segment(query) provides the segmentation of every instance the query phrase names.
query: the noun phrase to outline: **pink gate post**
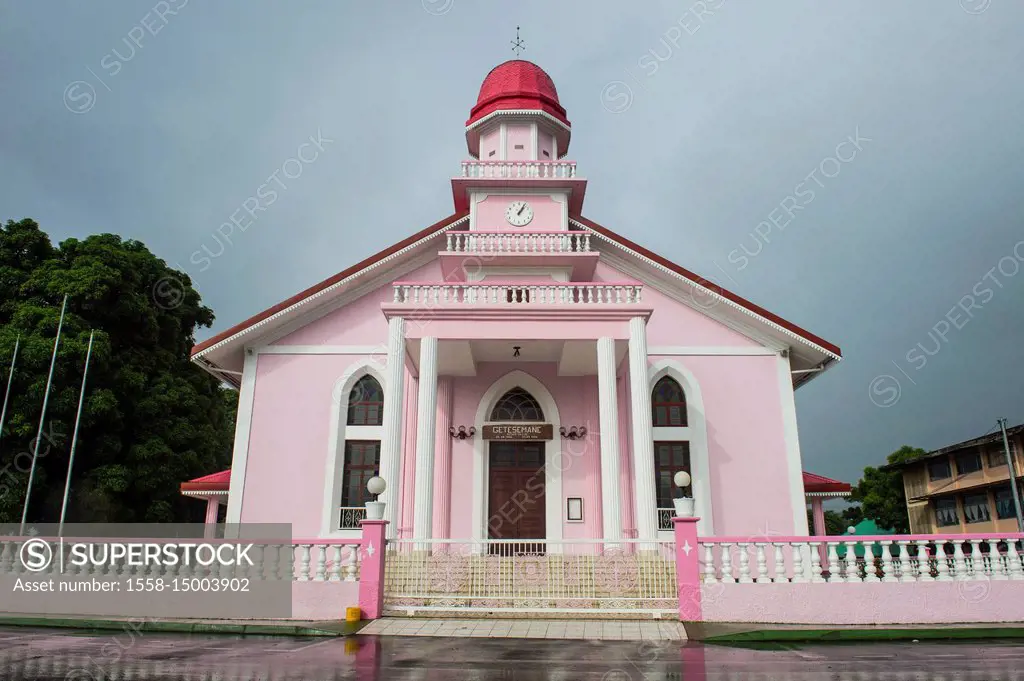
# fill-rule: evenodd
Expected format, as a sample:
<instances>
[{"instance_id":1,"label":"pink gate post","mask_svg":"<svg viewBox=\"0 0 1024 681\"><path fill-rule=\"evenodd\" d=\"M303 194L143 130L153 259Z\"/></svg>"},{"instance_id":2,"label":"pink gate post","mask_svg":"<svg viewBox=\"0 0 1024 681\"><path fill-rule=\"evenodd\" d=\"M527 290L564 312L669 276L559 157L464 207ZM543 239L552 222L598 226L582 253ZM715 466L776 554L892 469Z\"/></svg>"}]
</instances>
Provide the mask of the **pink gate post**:
<instances>
[{"instance_id":1,"label":"pink gate post","mask_svg":"<svg viewBox=\"0 0 1024 681\"><path fill-rule=\"evenodd\" d=\"M681 621L699 621L703 619L702 610L699 556L700 552L697 531L698 517L673 517L676 554L677 591L679 603L679 616Z\"/></svg>"},{"instance_id":2,"label":"pink gate post","mask_svg":"<svg viewBox=\"0 0 1024 681\"><path fill-rule=\"evenodd\" d=\"M384 590L385 550L386 546L385 532L389 521L379 520L362 520L362 541L361 545L362 559L360 566L359 605L363 619L376 619L382 617Z\"/></svg>"}]
</instances>

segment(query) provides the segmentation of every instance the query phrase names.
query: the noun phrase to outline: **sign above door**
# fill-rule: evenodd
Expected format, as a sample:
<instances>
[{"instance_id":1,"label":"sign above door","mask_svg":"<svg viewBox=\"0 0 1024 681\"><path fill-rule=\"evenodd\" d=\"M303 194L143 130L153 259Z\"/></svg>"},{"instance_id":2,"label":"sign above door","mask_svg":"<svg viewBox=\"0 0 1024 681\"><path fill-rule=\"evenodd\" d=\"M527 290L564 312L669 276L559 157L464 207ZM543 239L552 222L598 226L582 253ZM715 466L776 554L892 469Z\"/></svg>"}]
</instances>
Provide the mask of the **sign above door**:
<instances>
[{"instance_id":1,"label":"sign above door","mask_svg":"<svg viewBox=\"0 0 1024 681\"><path fill-rule=\"evenodd\" d=\"M487 440L526 441L553 440L553 424L504 424L502 425L484 425L482 431L482 439Z\"/></svg>"}]
</instances>

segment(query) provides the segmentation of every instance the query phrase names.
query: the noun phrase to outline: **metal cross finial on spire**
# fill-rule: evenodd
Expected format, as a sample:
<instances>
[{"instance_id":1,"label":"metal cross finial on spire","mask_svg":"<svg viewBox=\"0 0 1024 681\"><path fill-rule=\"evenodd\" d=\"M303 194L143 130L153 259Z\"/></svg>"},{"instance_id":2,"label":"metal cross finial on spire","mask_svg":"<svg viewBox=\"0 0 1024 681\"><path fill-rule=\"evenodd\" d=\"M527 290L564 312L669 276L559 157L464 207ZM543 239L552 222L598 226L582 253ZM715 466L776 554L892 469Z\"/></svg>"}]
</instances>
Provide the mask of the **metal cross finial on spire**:
<instances>
[{"instance_id":1,"label":"metal cross finial on spire","mask_svg":"<svg viewBox=\"0 0 1024 681\"><path fill-rule=\"evenodd\" d=\"M520 27L517 25L517 32L515 41L509 41L513 45L512 49L518 57L522 51L525 50L525 43L520 39L519 34Z\"/></svg>"}]
</instances>

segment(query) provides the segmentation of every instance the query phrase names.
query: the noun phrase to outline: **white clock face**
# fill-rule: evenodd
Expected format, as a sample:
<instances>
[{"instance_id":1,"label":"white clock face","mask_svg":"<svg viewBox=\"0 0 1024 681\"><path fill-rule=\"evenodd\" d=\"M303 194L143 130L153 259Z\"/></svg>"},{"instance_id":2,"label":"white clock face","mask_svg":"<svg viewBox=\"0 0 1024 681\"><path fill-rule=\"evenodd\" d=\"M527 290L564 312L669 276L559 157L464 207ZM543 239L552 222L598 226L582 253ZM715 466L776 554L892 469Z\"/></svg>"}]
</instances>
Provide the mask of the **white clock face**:
<instances>
[{"instance_id":1,"label":"white clock face","mask_svg":"<svg viewBox=\"0 0 1024 681\"><path fill-rule=\"evenodd\" d=\"M531 222L533 215L533 209L526 201L514 201L509 206L506 212L506 219L511 225L518 226L524 226Z\"/></svg>"}]
</instances>

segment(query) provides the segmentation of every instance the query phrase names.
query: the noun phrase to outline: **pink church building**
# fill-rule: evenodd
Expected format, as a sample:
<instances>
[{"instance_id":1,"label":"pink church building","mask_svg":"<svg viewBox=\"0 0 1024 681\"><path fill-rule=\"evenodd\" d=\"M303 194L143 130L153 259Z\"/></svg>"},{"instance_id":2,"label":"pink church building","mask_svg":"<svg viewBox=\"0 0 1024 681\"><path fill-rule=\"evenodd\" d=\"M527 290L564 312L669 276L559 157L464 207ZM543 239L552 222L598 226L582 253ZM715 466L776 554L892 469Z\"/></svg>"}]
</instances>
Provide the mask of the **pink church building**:
<instances>
[{"instance_id":1,"label":"pink church building","mask_svg":"<svg viewBox=\"0 0 1024 681\"><path fill-rule=\"evenodd\" d=\"M687 470L700 536L808 535L807 502L813 502L818 520L822 498L848 493L846 484L804 473L793 392L841 359L840 348L583 216L587 182L570 159L571 124L550 77L534 63L513 59L487 74L465 125L468 157L450 183L455 211L438 222L194 347L193 362L240 389L232 469L182 484L182 493L208 500L212 522L223 503L228 523L291 523L294 536L325 539L359 537L371 475L383 477L389 537L406 540L503 539L561 541L671 538L675 472Z\"/></svg>"}]
</instances>

